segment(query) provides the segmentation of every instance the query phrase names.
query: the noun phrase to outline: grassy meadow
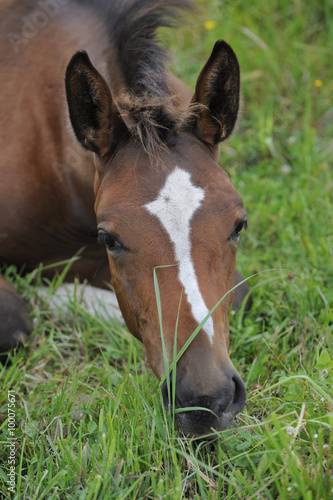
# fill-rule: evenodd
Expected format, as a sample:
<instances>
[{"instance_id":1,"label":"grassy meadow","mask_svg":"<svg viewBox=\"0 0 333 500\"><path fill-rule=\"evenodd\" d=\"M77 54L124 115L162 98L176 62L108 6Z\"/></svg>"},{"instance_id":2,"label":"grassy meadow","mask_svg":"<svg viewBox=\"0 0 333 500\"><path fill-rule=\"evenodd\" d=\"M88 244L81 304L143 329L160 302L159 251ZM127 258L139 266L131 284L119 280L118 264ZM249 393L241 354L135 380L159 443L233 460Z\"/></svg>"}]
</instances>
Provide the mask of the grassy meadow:
<instances>
[{"instance_id":1,"label":"grassy meadow","mask_svg":"<svg viewBox=\"0 0 333 500\"><path fill-rule=\"evenodd\" d=\"M0 366L0 498L97 500L102 499L254 499L327 500L333 497L333 164L333 8L330 0L280 0L248 2L244 0L198 2L199 11L183 21L179 29L162 35L172 54L172 70L193 88L199 71L209 55L215 41L221 37L231 44L239 59L242 72L243 107L237 130L221 150L221 162L244 200L249 226L242 235L237 257L237 268L246 276L257 275L249 280L255 302L250 314L244 319L241 312L231 317L230 337L231 359L245 382L248 392L248 403L230 430L222 432L213 442L196 442L183 438L163 409L159 383L147 365L142 347L121 324L92 317L73 300L70 314L59 320L48 310L31 285L33 275L23 277L11 267L4 273L28 303L34 329L30 344L13 354L10 366ZM16 492L8 496L8 389L16 391ZM61 277L50 285L55 289Z\"/></svg>"}]
</instances>

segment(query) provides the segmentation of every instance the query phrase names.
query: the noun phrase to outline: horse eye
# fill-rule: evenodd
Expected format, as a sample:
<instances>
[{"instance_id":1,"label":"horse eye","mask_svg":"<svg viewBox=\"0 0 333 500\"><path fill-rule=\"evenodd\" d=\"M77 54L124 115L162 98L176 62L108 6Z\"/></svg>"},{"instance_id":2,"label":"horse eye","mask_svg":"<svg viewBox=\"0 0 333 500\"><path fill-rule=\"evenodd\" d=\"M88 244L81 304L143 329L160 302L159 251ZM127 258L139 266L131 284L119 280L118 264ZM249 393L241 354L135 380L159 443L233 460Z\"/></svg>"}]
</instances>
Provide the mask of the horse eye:
<instances>
[{"instance_id":1,"label":"horse eye","mask_svg":"<svg viewBox=\"0 0 333 500\"><path fill-rule=\"evenodd\" d=\"M238 223L233 232L233 236L234 236L238 237L239 236L242 229L247 229L247 219L245 218L239 223Z\"/></svg>"},{"instance_id":2,"label":"horse eye","mask_svg":"<svg viewBox=\"0 0 333 500\"><path fill-rule=\"evenodd\" d=\"M98 232L98 243L103 244L106 246L108 250L119 250L123 249L123 245L118 241L116 236L108 233L105 231L100 229Z\"/></svg>"}]
</instances>

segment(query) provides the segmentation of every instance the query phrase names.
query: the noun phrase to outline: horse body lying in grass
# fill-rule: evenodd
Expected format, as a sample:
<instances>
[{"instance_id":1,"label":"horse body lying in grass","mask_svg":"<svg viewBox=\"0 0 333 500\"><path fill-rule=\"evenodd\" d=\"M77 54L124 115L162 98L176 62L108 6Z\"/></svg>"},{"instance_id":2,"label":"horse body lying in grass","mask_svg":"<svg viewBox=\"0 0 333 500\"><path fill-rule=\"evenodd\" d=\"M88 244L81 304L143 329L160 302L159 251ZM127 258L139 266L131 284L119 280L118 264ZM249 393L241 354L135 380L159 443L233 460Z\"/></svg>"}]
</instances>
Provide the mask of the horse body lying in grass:
<instances>
[{"instance_id":1,"label":"horse body lying in grass","mask_svg":"<svg viewBox=\"0 0 333 500\"><path fill-rule=\"evenodd\" d=\"M130 332L144 343L152 369L160 379L165 374L158 312L155 299L154 269L159 283L163 329L168 361L172 360L176 322L178 351L219 300L235 286L235 259L240 230L247 224L242 201L225 172L218 165L218 144L230 135L236 121L239 104L239 66L233 50L223 41L217 42L197 81L194 95L165 69L162 49L155 41L155 31L160 26L171 24L178 14L177 7L188 8L186 1L136 0L127 2L49 1L44 25L36 28L41 2L6 0L1 6L0 126L1 154L0 213L1 262L23 266L29 272L42 262L45 266L68 259L84 247L80 259L74 262L67 278L78 276L97 286L107 286L111 277L121 311ZM177 364L175 407L203 407L211 411L185 411L177 414L185 433L198 435L228 427L247 399L244 384L229 359L229 312L233 295L229 293L203 326ZM27 315L23 302L1 277L0 286L1 350L11 348L29 328ZM37 30L32 37L29 29L29 21ZM162 389L166 406L168 402L165 383Z\"/></svg>"}]
</instances>

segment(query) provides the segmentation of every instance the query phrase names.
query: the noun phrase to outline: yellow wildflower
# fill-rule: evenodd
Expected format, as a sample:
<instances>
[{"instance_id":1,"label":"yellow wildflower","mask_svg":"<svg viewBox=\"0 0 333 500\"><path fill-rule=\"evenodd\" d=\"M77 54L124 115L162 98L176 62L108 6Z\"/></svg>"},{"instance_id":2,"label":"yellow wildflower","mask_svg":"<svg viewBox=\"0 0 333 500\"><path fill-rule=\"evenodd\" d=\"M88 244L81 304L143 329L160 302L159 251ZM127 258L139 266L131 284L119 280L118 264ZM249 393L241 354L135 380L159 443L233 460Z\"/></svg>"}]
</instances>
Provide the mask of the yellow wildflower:
<instances>
[{"instance_id":1,"label":"yellow wildflower","mask_svg":"<svg viewBox=\"0 0 333 500\"><path fill-rule=\"evenodd\" d=\"M319 79L316 79L314 83L315 87L319 88L320 87L323 85L323 81Z\"/></svg>"},{"instance_id":2,"label":"yellow wildflower","mask_svg":"<svg viewBox=\"0 0 333 500\"><path fill-rule=\"evenodd\" d=\"M205 29L209 31L214 29L215 28L217 23L214 21L205 21L204 24Z\"/></svg>"}]
</instances>

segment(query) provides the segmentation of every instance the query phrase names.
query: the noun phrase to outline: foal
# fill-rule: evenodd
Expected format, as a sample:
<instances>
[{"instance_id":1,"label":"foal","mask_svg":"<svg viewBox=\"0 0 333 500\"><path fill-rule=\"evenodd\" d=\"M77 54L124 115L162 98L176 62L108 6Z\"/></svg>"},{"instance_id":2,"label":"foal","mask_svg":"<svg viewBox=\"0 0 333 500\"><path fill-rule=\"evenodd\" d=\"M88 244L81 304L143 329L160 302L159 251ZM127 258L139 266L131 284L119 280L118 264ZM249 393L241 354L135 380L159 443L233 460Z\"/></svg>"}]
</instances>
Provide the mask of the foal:
<instances>
[{"instance_id":1,"label":"foal","mask_svg":"<svg viewBox=\"0 0 333 500\"><path fill-rule=\"evenodd\" d=\"M157 27L170 25L178 15L177 7L188 8L186 1L138 0L119 2L76 0L61 3L56 14L29 40L23 37L22 19L30 19L39 2L12 0L1 7L1 32L12 36L0 43L1 172L0 199L0 233L6 235L0 246L0 260L33 270L40 262L50 264L69 258L82 248L81 259L73 264L67 279L78 275L98 286L106 286L111 279L123 317L131 333L143 342L153 371L161 379L165 374L153 275L157 275L161 298L163 327L168 358L171 363L178 312L177 345L178 352L205 317L205 323L177 364L176 408L203 407L202 411L185 411L177 414L185 434L200 435L228 427L234 417L246 404L245 388L229 357L229 314L233 293L226 294L235 286L235 261L240 232L247 224L242 201L227 175L218 164L219 152L218 144L230 135L236 122L239 107L240 73L236 55L226 42L218 41L198 78L194 95L165 68L164 53L154 37ZM0 326L2 350L14 345L30 328L24 305L18 296L2 278L0 284ZM226 293L225 299L208 319L208 313ZM162 389L166 408L169 402L165 383ZM101 264L105 251L109 265ZM67 104L63 97L64 74ZM73 132L69 131L68 115Z\"/></svg>"}]
</instances>

